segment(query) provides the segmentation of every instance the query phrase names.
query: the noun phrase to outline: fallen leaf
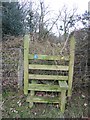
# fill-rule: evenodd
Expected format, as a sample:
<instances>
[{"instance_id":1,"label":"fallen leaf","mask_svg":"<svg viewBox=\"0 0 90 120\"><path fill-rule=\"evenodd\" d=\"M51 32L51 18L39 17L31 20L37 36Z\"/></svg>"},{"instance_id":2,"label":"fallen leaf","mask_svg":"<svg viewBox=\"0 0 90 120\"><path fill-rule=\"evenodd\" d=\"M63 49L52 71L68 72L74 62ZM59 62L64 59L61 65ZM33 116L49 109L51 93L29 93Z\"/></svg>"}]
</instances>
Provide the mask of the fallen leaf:
<instances>
[{"instance_id":1,"label":"fallen leaf","mask_svg":"<svg viewBox=\"0 0 90 120\"><path fill-rule=\"evenodd\" d=\"M85 102L84 104L85 108L87 105Z\"/></svg>"},{"instance_id":2,"label":"fallen leaf","mask_svg":"<svg viewBox=\"0 0 90 120\"><path fill-rule=\"evenodd\" d=\"M85 98L85 95L82 95L82 98Z\"/></svg>"}]
</instances>

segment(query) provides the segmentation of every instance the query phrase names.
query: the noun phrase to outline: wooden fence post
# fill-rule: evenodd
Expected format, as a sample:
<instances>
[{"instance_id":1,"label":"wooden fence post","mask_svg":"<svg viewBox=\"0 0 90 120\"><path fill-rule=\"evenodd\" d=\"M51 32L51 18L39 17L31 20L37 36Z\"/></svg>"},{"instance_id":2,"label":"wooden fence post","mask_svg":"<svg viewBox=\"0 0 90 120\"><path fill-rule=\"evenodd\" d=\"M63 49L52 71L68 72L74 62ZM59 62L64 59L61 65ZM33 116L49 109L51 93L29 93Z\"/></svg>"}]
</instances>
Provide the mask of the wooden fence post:
<instances>
[{"instance_id":1,"label":"wooden fence post","mask_svg":"<svg viewBox=\"0 0 90 120\"><path fill-rule=\"evenodd\" d=\"M28 74L28 70L29 66L28 62L29 48L29 39L30 41L29 35L25 35L24 40L24 94L27 95L28 93L28 78L29 78Z\"/></svg>"},{"instance_id":2,"label":"wooden fence post","mask_svg":"<svg viewBox=\"0 0 90 120\"><path fill-rule=\"evenodd\" d=\"M62 90L61 93L61 103L60 108L62 113L64 113L65 109L66 97L66 90Z\"/></svg>"},{"instance_id":3,"label":"wooden fence post","mask_svg":"<svg viewBox=\"0 0 90 120\"><path fill-rule=\"evenodd\" d=\"M19 58L18 71L18 87L21 89L23 85L23 56L21 48L18 49L19 53Z\"/></svg>"},{"instance_id":4,"label":"wooden fence post","mask_svg":"<svg viewBox=\"0 0 90 120\"><path fill-rule=\"evenodd\" d=\"M70 39L70 55L69 68L69 77L68 86L69 84L68 93L68 97L70 97L72 93L72 87L73 75L74 61L75 47L75 39L73 35Z\"/></svg>"}]
</instances>

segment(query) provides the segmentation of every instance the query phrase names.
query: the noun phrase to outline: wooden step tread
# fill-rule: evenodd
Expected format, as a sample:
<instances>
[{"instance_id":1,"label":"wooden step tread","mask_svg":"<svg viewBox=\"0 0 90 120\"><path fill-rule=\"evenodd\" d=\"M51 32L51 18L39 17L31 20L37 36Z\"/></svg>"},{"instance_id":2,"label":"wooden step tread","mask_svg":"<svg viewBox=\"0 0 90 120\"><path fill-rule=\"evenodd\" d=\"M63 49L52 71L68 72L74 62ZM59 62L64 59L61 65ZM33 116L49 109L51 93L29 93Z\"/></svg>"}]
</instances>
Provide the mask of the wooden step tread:
<instances>
[{"instance_id":1,"label":"wooden step tread","mask_svg":"<svg viewBox=\"0 0 90 120\"><path fill-rule=\"evenodd\" d=\"M65 81L58 81L59 83L60 88L68 88L67 82Z\"/></svg>"},{"instance_id":2,"label":"wooden step tread","mask_svg":"<svg viewBox=\"0 0 90 120\"><path fill-rule=\"evenodd\" d=\"M26 101L28 102L32 102L43 103L60 103L60 101L58 97L46 97L42 96L44 97L40 96L31 96L29 94Z\"/></svg>"},{"instance_id":3,"label":"wooden step tread","mask_svg":"<svg viewBox=\"0 0 90 120\"><path fill-rule=\"evenodd\" d=\"M64 88L64 86L60 87L59 85L53 85L39 84L29 84L28 90L41 91L47 91L56 92L60 92L62 90L67 90L69 88L65 86Z\"/></svg>"}]
</instances>

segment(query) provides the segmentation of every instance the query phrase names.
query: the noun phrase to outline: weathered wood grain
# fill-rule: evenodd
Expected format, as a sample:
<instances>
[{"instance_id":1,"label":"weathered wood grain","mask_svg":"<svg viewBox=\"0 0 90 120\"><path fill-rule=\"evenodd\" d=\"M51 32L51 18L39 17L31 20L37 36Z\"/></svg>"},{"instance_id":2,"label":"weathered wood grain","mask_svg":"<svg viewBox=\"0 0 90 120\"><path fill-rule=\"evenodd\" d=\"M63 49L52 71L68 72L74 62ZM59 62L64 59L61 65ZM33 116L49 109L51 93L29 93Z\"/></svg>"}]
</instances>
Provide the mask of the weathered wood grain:
<instances>
[{"instance_id":1,"label":"weathered wood grain","mask_svg":"<svg viewBox=\"0 0 90 120\"><path fill-rule=\"evenodd\" d=\"M33 69L46 70L57 70L68 71L69 70L69 66L65 66L55 65L43 65L33 64L29 64L29 69Z\"/></svg>"},{"instance_id":2,"label":"weathered wood grain","mask_svg":"<svg viewBox=\"0 0 90 120\"><path fill-rule=\"evenodd\" d=\"M37 80L35 79L40 80L68 80L68 76L64 76L54 75L41 75L33 74L29 74L29 79L33 79Z\"/></svg>"},{"instance_id":3,"label":"weathered wood grain","mask_svg":"<svg viewBox=\"0 0 90 120\"><path fill-rule=\"evenodd\" d=\"M30 41L29 35L25 35L24 40L24 94L28 94L28 78L29 74L28 76L28 70L29 66L28 61L29 47L29 39Z\"/></svg>"}]
</instances>

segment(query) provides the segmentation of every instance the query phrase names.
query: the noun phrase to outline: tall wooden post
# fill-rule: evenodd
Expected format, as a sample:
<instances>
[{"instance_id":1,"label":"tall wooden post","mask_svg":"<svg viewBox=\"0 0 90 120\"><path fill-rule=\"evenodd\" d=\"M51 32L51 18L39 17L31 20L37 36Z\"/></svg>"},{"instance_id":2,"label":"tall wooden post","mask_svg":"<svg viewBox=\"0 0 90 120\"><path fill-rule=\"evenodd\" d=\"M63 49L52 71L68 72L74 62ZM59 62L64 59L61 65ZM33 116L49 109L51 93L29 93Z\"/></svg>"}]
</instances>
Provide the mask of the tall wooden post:
<instances>
[{"instance_id":1,"label":"tall wooden post","mask_svg":"<svg viewBox=\"0 0 90 120\"><path fill-rule=\"evenodd\" d=\"M72 93L72 87L73 75L74 61L75 47L75 39L73 35L70 39L70 55L69 68L69 77L68 86L69 84L68 93L68 97L70 97Z\"/></svg>"},{"instance_id":2,"label":"tall wooden post","mask_svg":"<svg viewBox=\"0 0 90 120\"><path fill-rule=\"evenodd\" d=\"M24 40L24 94L26 94L27 96L28 92L28 78L29 78L28 74L28 70L29 66L28 61L29 47L29 39L30 41L29 35L25 35Z\"/></svg>"}]
</instances>

